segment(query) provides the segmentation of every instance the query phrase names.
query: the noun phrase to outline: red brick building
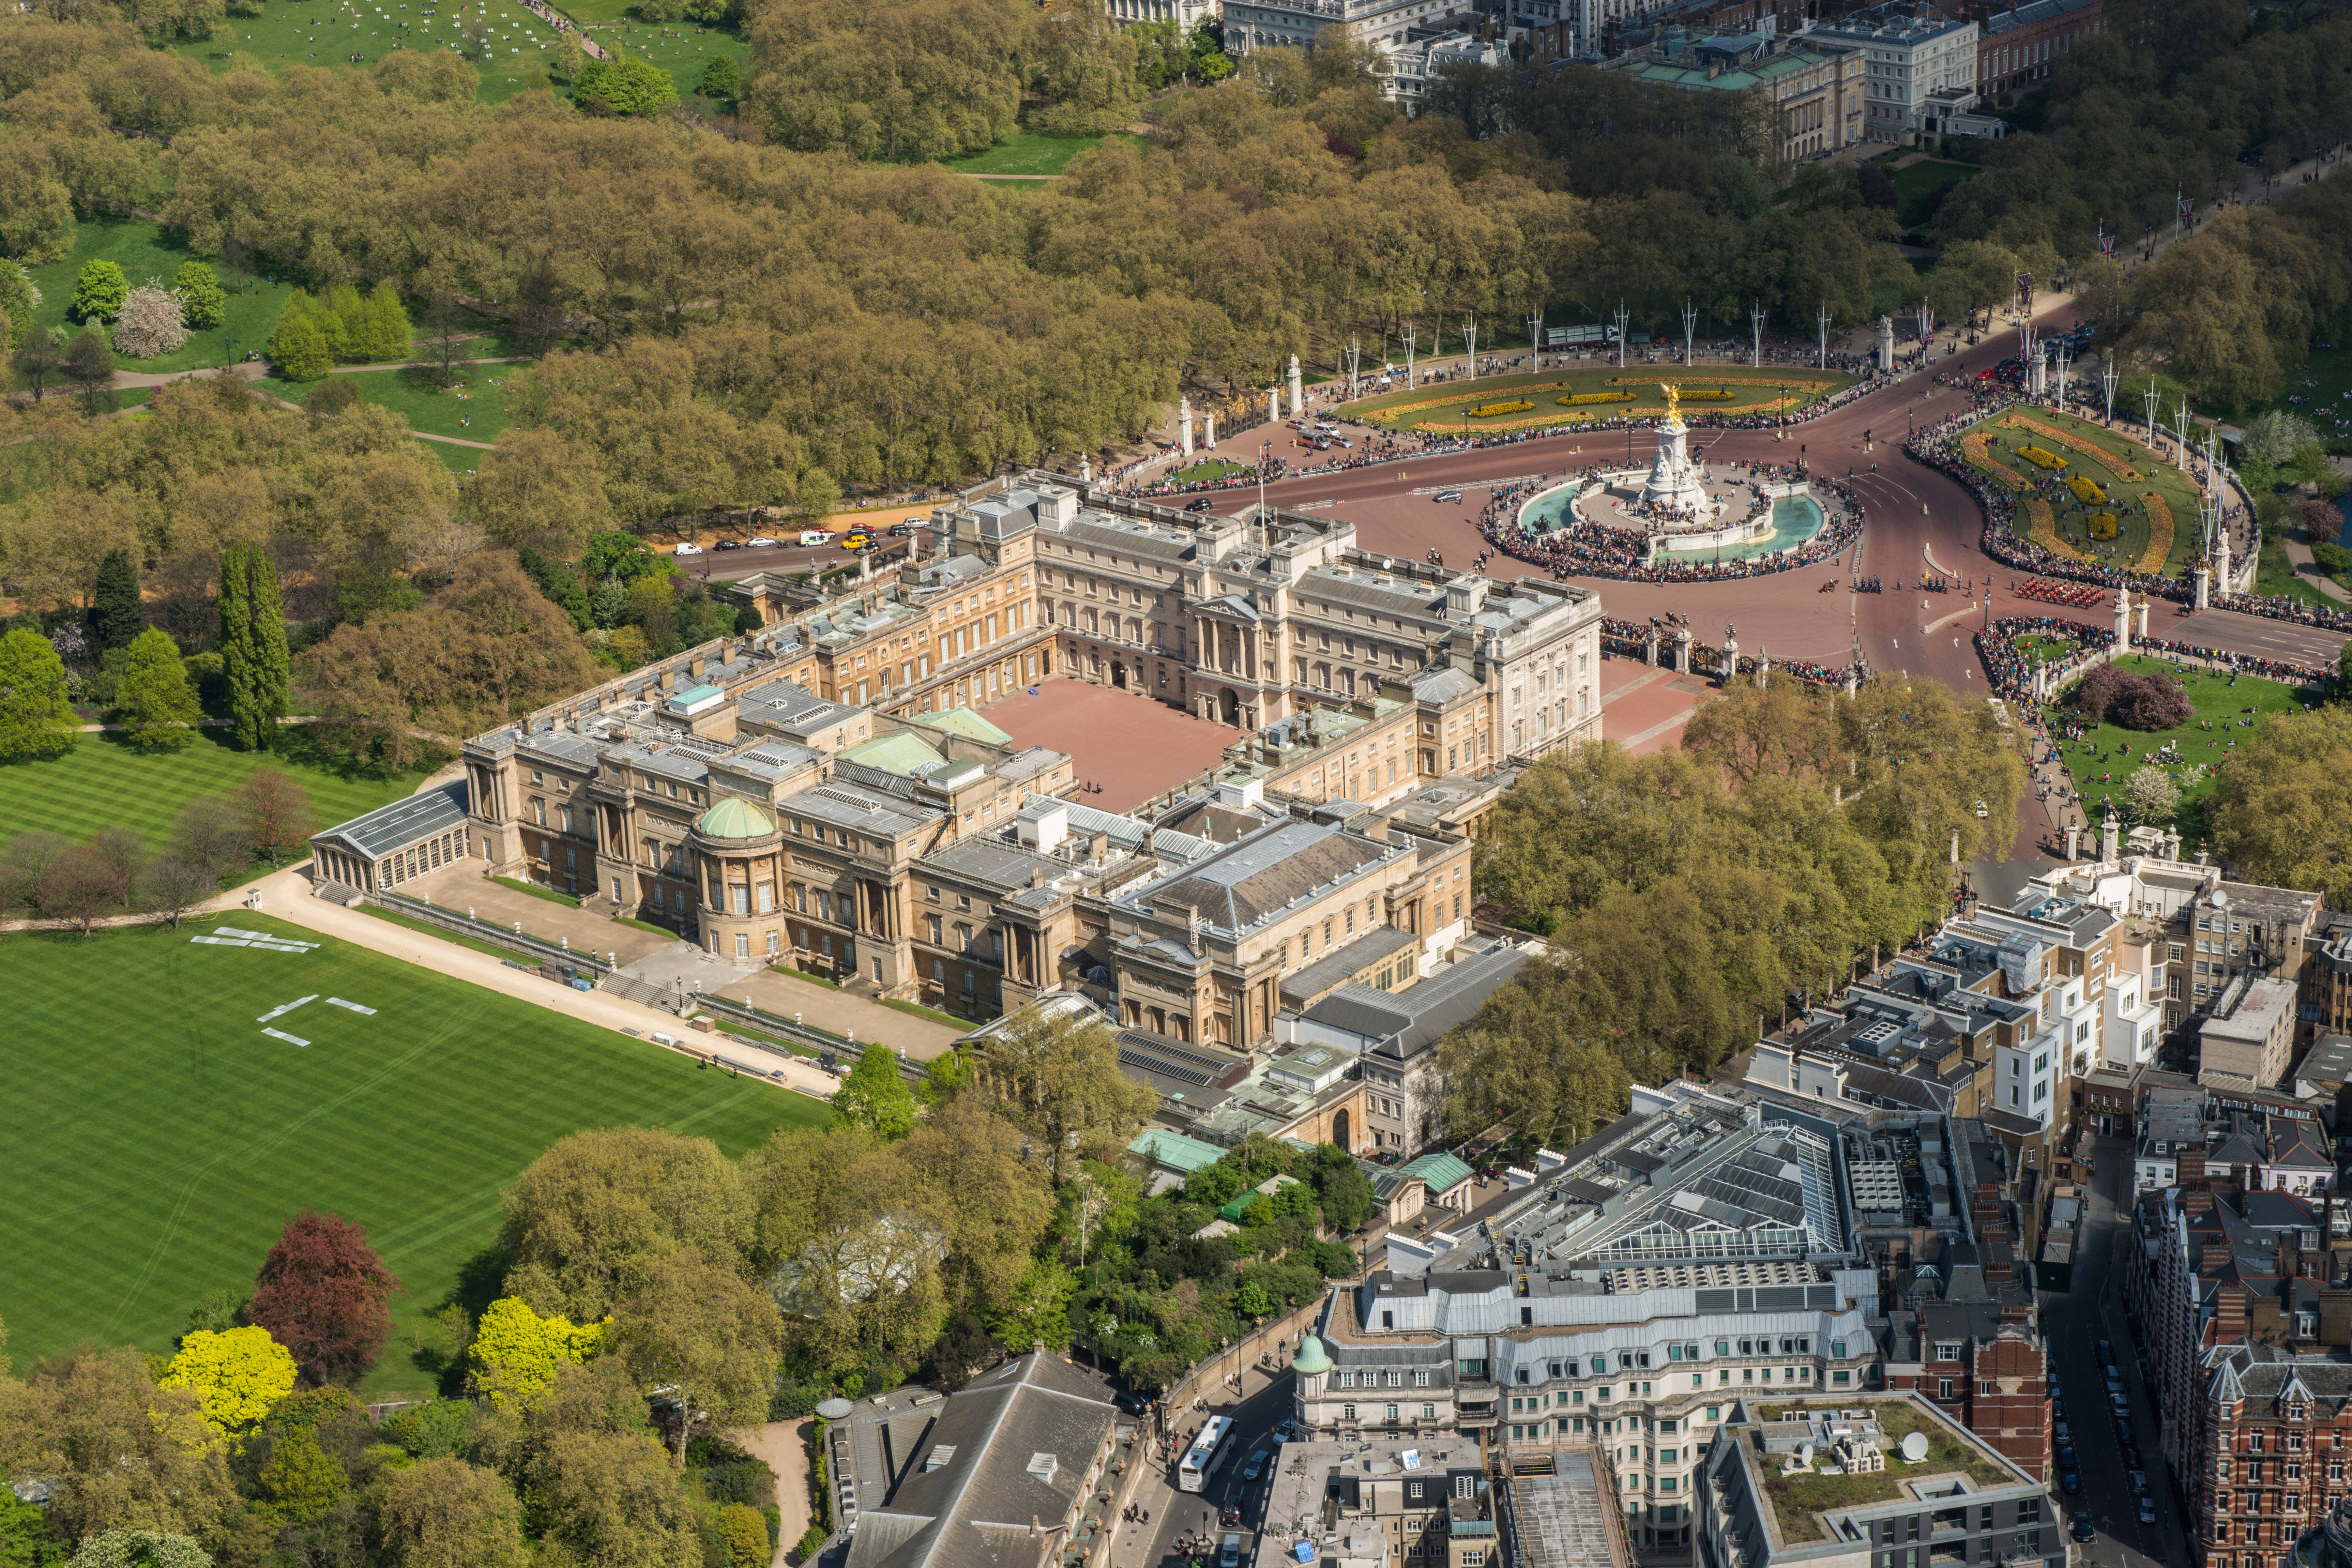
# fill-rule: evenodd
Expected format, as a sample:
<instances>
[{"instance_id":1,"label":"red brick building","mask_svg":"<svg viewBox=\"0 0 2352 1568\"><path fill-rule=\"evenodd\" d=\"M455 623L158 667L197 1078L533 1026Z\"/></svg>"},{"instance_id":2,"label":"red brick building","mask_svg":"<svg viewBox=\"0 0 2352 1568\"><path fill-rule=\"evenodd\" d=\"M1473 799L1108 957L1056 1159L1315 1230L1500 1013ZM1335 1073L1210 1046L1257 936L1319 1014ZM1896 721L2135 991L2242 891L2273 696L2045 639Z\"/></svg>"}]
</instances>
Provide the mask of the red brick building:
<instances>
[{"instance_id":1,"label":"red brick building","mask_svg":"<svg viewBox=\"0 0 2352 1568\"><path fill-rule=\"evenodd\" d=\"M2105 30L2101 0L2032 0L2028 4L1990 13L1980 19L1978 52L1977 91L1986 100L2031 89L2048 79L2057 57L2071 50L2077 40Z\"/></svg>"}]
</instances>

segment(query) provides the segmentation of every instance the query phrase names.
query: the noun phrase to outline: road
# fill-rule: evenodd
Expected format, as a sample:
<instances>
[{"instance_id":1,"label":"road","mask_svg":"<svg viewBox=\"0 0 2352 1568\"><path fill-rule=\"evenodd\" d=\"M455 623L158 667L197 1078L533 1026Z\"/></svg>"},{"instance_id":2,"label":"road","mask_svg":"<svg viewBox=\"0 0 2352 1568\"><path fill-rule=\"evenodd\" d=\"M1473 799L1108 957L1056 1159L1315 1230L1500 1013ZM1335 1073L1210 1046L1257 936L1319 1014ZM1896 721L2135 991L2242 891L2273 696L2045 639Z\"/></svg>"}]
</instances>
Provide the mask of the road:
<instances>
[{"instance_id":1,"label":"road","mask_svg":"<svg viewBox=\"0 0 2352 1568\"><path fill-rule=\"evenodd\" d=\"M1217 1521L1227 1504L1239 1506L1243 1563L1251 1561L1272 1475L1271 1466L1255 1483L1242 1479L1246 1462L1262 1447L1271 1447L1272 1428L1293 1413L1293 1374L1286 1368L1268 1380L1254 1369L1246 1373L1242 1403L1180 1413L1174 1428L1189 1438L1212 1414L1233 1415L1237 1425L1229 1458L1204 1494L1181 1493L1175 1488L1175 1447L1155 1475L1148 1475L1138 1488L1136 1506L1150 1512L1150 1523L1120 1521L1105 1568L1186 1568L1197 1556L1204 1568L1214 1568L1215 1544L1225 1530ZM1179 1542L1207 1536L1206 1552L1186 1552Z\"/></svg>"},{"instance_id":2,"label":"road","mask_svg":"<svg viewBox=\"0 0 2352 1568\"><path fill-rule=\"evenodd\" d=\"M2099 1138L2072 1290L2063 1294L2044 1292L2042 1320L2050 1363L2060 1377L2063 1410L2084 1490L2059 1496L2067 1510L2087 1508L2100 1534L2081 1554L2105 1568L2184 1568L2190 1560L2180 1513L2161 1462L2153 1395L2143 1381L2127 1331L2122 1298L2121 1249L2128 1244L2128 1212L2118 1213L2117 1199L2132 1177L2132 1146L2126 1138ZM2137 1500L2130 1491L2123 1435L2111 1414L2098 1344L2102 1338L2110 1342L2122 1373L2132 1415L2129 1439L2147 1480L2158 1520L2152 1527L2138 1523Z\"/></svg>"}]
</instances>

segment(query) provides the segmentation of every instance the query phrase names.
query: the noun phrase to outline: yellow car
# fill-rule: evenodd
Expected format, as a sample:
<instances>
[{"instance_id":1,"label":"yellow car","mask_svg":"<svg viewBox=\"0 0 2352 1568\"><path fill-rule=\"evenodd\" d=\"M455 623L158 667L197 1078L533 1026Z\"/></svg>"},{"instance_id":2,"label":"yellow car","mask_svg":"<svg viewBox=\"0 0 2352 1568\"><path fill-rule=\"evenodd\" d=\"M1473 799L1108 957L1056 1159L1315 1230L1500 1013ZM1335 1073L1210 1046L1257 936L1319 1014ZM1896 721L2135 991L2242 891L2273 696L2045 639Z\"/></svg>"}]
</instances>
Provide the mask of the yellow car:
<instances>
[{"instance_id":1,"label":"yellow car","mask_svg":"<svg viewBox=\"0 0 2352 1568\"><path fill-rule=\"evenodd\" d=\"M864 549L869 543L869 536L863 531L848 533L840 541L840 546L845 550L853 552Z\"/></svg>"}]
</instances>

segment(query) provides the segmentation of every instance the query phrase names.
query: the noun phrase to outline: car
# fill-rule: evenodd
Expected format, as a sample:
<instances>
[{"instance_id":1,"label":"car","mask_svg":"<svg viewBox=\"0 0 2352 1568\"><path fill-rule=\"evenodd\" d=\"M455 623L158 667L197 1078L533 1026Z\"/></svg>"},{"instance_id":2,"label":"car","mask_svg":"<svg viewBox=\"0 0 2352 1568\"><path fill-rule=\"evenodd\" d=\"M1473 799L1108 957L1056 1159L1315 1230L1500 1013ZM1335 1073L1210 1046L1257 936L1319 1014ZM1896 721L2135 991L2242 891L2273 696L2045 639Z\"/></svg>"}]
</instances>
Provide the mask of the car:
<instances>
[{"instance_id":1,"label":"car","mask_svg":"<svg viewBox=\"0 0 2352 1568\"><path fill-rule=\"evenodd\" d=\"M2146 1497L2148 1492L2147 1478L2144 1470L2134 1469L2128 1472L2127 1481L2131 1494L2136 1497Z\"/></svg>"},{"instance_id":2,"label":"car","mask_svg":"<svg viewBox=\"0 0 2352 1568\"><path fill-rule=\"evenodd\" d=\"M927 525L926 521L919 519L909 519L893 526L887 531L889 537L908 537L921 531Z\"/></svg>"},{"instance_id":3,"label":"car","mask_svg":"<svg viewBox=\"0 0 2352 1568\"><path fill-rule=\"evenodd\" d=\"M2062 1447L2071 1443L2071 1430L2069 1426L2063 1419L2055 1423L2054 1431L2055 1441Z\"/></svg>"},{"instance_id":4,"label":"car","mask_svg":"<svg viewBox=\"0 0 2352 1568\"><path fill-rule=\"evenodd\" d=\"M2075 1494L2081 1491L2081 1484L2078 1472L2072 1470L2064 1470L2061 1472L2062 1488L2067 1494Z\"/></svg>"},{"instance_id":5,"label":"car","mask_svg":"<svg viewBox=\"0 0 2352 1568\"><path fill-rule=\"evenodd\" d=\"M1463 499L1463 493L1458 489L1445 489L1437 492L1432 497L1433 503L1459 503Z\"/></svg>"},{"instance_id":6,"label":"car","mask_svg":"<svg viewBox=\"0 0 2352 1568\"><path fill-rule=\"evenodd\" d=\"M698 555L704 553L702 547L690 542L681 542L675 545L673 552L674 555L681 557Z\"/></svg>"},{"instance_id":7,"label":"car","mask_svg":"<svg viewBox=\"0 0 2352 1568\"><path fill-rule=\"evenodd\" d=\"M929 519L920 515L910 515L904 518L899 525L895 525L894 531L904 530L910 531L927 526Z\"/></svg>"},{"instance_id":8,"label":"car","mask_svg":"<svg viewBox=\"0 0 2352 1568\"><path fill-rule=\"evenodd\" d=\"M1286 1417L1274 1428L1273 1436L1277 1443L1286 1443L1300 1440L1300 1430L1294 1419Z\"/></svg>"},{"instance_id":9,"label":"car","mask_svg":"<svg viewBox=\"0 0 2352 1568\"><path fill-rule=\"evenodd\" d=\"M1219 1568L1238 1568L1241 1556L1241 1535L1237 1532L1226 1532L1222 1539L1217 1558Z\"/></svg>"},{"instance_id":10,"label":"car","mask_svg":"<svg viewBox=\"0 0 2352 1568\"><path fill-rule=\"evenodd\" d=\"M2139 1502L2137 1511L2138 1522L2148 1527L2156 1524L2156 1515L2151 1500L2142 1499Z\"/></svg>"},{"instance_id":11,"label":"car","mask_svg":"<svg viewBox=\"0 0 2352 1568\"><path fill-rule=\"evenodd\" d=\"M2120 1421L2127 1419L2129 1412L2129 1406L2124 1395L2119 1392L2111 1392L2110 1398L2111 1410Z\"/></svg>"},{"instance_id":12,"label":"car","mask_svg":"<svg viewBox=\"0 0 2352 1568\"><path fill-rule=\"evenodd\" d=\"M2073 1539L2078 1542L2089 1542L2095 1540L2097 1533L2088 1510L2076 1510L2070 1521L2069 1532Z\"/></svg>"},{"instance_id":13,"label":"car","mask_svg":"<svg viewBox=\"0 0 2352 1568\"><path fill-rule=\"evenodd\" d=\"M717 542L714 548L719 551L733 551L744 548L739 541L723 539Z\"/></svg>"},{"instance_id":14,"label":"car","mask_svg":"<svg viewBox=\"0 0 2352 1568\"><path fill-rule=\"evenodd\" d=\"M2135 1446L2127 1442L2123 1446L2122 1452L2126 1468L2135 1470L2143 1468L2141 1458Z\"/></svg>"},{"instance_id":15,"label":"car","mask_svg":"<svg viewBox=\"0 0 2352 1568\"><path fill-rule=\"evenodd\" d=\"M2116 1358L2111 1342L2103 1338L2097 1341L2096 1349L2100 1362L2105 1365L2111 1367L2115 1365Z\"/></svg>"},{"instance_id":16,"label":"car","mask_svg":"<svg viewBox=\"0 0 2352 1568\"><path fill-rule=\"evenodd\" d=\"M779 543L777 539L763 535L756 535L745 542L747 548L773 548Z\"/></svg>"},{"instance_id":17,"label":"car","mask_svg":"<svg viewBox=\"0 0 2352 1568\"><path fill-rule=\"evenodd\" d=\"M832 542L835 536L831 531L821 529L803 530L798 536L797 542L803 546L821 545Z\"/></svg>"},{"instance_id":18,"label":"car","mask_svg":"<svg viewBox=\"0 0 2352 1568\"><path fill-rule=\"evenodd\" d=\"M1219 1521L1221 1528L1230 1529L1238 1526L1241 1522L1241 1509L1238 1502L1228 1501L1220 1509Z\"/></svg>"},{"instance_id":19,"label":"car","mask_svg":"<svg viewBox=\"0 0 2352 1568\"><path fill-rule=\"evenodd\" d=\"M1183 509L1187 512L1196 513L1209 511L1214 503L1210 497L1202 496L1187 502Z\"/></svg>"},{"instance_id":20,"label":"car","mask_svg":"<svg viewBox=\"0 0 2352 1568\"><path fill-rule=\"evenodd\" d=\"M842 550L856 552L863 549L870 542L869 535L862 531L853 531L843 537L838 543Z\"/></svg>"},{"instance_id":21,"label":"car","mask_svg":"<svg viewBox=\"0 0 2352 1568\"><path fill-rule=\"evenodd\" d=\"M1250 1457L1244 1467L1243 1477L1245 1481L1256 1481L1264 1473L1270 1456L1268 1449L1261 1449Z\"/></svg>"},{"instance_id":22,"label":"car","mask_svg":"<svg viewBox=\"0 0 2352 1568\"><path fill-rule=\"evenodd\" d=\"M2062 1468L2076 1468L2077 1460L2074 1449L2070 1445L2062 1443L2057 1446L2056 1454L2058 1461Z\"/></svg>"}]
</instances>

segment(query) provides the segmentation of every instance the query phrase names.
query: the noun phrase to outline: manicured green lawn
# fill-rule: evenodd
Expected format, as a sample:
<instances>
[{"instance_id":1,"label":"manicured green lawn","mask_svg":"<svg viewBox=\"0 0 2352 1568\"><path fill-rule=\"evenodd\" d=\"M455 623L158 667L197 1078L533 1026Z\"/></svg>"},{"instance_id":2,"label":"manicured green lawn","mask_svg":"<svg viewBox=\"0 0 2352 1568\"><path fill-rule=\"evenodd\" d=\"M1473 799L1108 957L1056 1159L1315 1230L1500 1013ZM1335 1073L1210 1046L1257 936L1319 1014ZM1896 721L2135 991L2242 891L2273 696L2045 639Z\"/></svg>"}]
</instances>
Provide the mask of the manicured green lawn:
<instances>
[{"instance_id":1,"label":"manicured green lawn","mask_svg":"<svg viewBox=\"0 0 2352 1568\"><path fill-rule=\"evenodd\" d=\"M2075 645L2070 640L2039 634L2031 634L2012 639L2017 651L2030 659L2037 655L2053 661L2063 659L2073 652Z\"/></svg>"},{"instance_id":2,"label":"manicured green lawn","mask_svg":"<svg viewBox=\"0 0 2352 1568\"><path fill-rule=\"evenodd\" d=\"M962 174L1005 175L1059 175L1074 159L1110 140L1123 140L1142 148L1148 146L1150 139L1129 132L1114 132L1108 136L1055 137L1024 129L1018 130L983 152L942 161L942 166Z\"/></svg>"},{"instance_id":3,"label":"manicured green lawn","mask_svg":"<svg viewBox=\"0 0 2352 1568\"><path fill-rule=\"evenodd\" d=\"M2121 812L2125 787L2131 773L2168 742L2178 742L2185 762L2168 770L2182 789L2183 807L2177 823L2186 843L2193 846L2204 832L2204 802L2216 784L2216 765L2227 759L2229 740L2245 740L2253 731L2238 721L2303 711L2304 701L2290 686L2244 676L2235 678L2192 669L2176 671L2170 660L2135 655L2116 662L2121 669L2181 678L2195 710L2189 722L2167 731L2141 732L2109 723L2093 728L2082 740L2064 742L2064 759L2075 785L2084 798L2086 817L2095 824L2102 820L2105 801L2112 796Z\"/></svg>"},{"instance_id":4,"label":"manicured green lawn","mask_svg":"<svg viewBox=\"0 0 2352 1568\"><path fill-rule=\"evenodd\" d=\"M1928 221L1947 190L1980 172L1973 165L1927 160L1891 173L1898 195L1897 219L1906 229Z\"/></svg>"},{"instance_id":5,"label":"manicured green lawn","mask_svg":"<svg viewBox=\"0 0 2352 1568\"><path fill-rule=\"evenodd\" d=\"M79 329L68 314L80 267L93 259L114 260L134 288L154 278L170 288L181 265L193 258L218 267L215 258L194 256L155 223L144 219L100 216L79 222L73 251L65 260L28 268L44 299L34 318L37 327ZM143 373L167 373L220 365L266 343L292 285L263 277L223 281L229 295L223 326L192 333L181 350L150 360L121 359L121 369Z\"/></svg>"},{"instance_id":6,"label":"manicured green lawn","mask_svg":"<svg viewBox=\"0 0 2352 1568\"><path fill-rule=\"evenodd\" d=\"M2254 591L2257 595L2287 598L2303 604L2324 607L2336 607L2309 578L2296 573L2282 542L2265 539L2261 551Z\"/></svg>"},{"instance_id":7,"label":"manicured green lawn","mask_svg":"<svg viewBox=\"0 0 2352 1568\"><path fill-rule=\"evenodd\" d=\"M475 363L452 367L457 383L446 389L438 382L437 372L420 369L355 370L334 372L334 379L356 384L363 402L382 406L402 417L412 430L476 441L494 442L510 421L509 409L522 391L520 382L529 374L529 365ZM290 402L305 403L325 381L310 383L268 382L266 389ZM467 468L485 454L468 448L440 448L460 452Z\"/></svg>"},{"instance_id":8,"label":"manicured green lawn","mask_svg":"<svg viewBox=\"0 0 2352 1568\"><path fill-rule=\"evenodd\" d=\"M2033 447L2065 461L2065 476L2081 478L2097 485L2109 500L2078 509L2068 497L2050 506L2056 540L2080 559L2173 574L2200 548L2198 489L2177 469L2119 427L2110 430L2097 422L2036 407L1997 416L1976 428L1987 437L1989 456L2010 471L2037 480L2051 472L2021 455L2023 447ZM2151 490L2158 497L2168 529L2168 547L2160 564L2149 557L2157 513L2146 499ZM2116 536L2097 540L2088 532L2087 513L2099 509L2116 513ZM2021 504L2014 510L2011 528L2019 538L2031 538L2034 521L2031 506ZM2093 449L2097 456L2054 440L2036 426L2057 428ZM2140 477L2124 479L2126 468ZM1995 482L2012 483L1996 473Z\"/></svg>"},{"instance_id":9,"label":"manicured green lawn","mask_svg":"<svg viewBox=\"0 0 2352 1568\"><path fill-rule=\"evenodd\" d=\"M177 45L179 52L225 71L236 55L249 55L275 71L291 65L373 67L395 49L444 49L457 43L471 58L476 46L466 35L467 26L488 26L481 42L490 50L478 58L480 100L498 103L537 86L564 90L569 85L551 74L555 32L513 0L267 0L261 16L223 18L210 38Z\"/></svg>"},{"instance_id":10,"label":"manicured green lawn","mask_svg":"<svg viewBox=\"0 0 2352 1568\"><path fill-rule=\"evenodd\" d=\"M415 1348L433 1311L460 1295L478 1311L496 1290L499 1189L558 1137L584 1127L645 1123L711 1139L737 1156L781 1126L814 1125L828 1114L822 1103L756 1079L732 1078L649 1045L332 939L304 953L197 944L190 937L222 925L320 941L299 927L242 910L176 931L152 928L81 938L12 936L0 944L0 988L11 998L10 1092L0 1100L0 1210L11 1217L0 1304L18 1364L83 1341L165 1352L196 1299L214 1288L245 1289L284 1222L311 1206L359 1222L405 1289L394 1301L394 1335L364 1393L429 1389L436 1362ZM308 1045L264 1036L259 1016L307 994L319 998L268 1023ZM372 1016L328 1005L330 995L378 1009Z\"/></svg>"},{"instance_id":11,"label":"manicured green lawn","mask_svg":"<svg viewBox=\"0 0 2352 1568\"><path fill-rule=\"evenodd\" d=\"M1219 458L1211 458L1200 461L1171 476L1175 481L1187 483L1208 482L1252 473L1254 469L1245 465Z\"/></svg>"},{"instance_id":12,"label":"manicured green lawn","mask_svg":"<svg viewBox=\"0 0 2352 1568\"><path fill-rule=\"evenodd\" d=\"M2260 412L2275 409L2295 414L2316 427L2324 440L2352 440L2352 347L2315 347L2303 362L2290 368L2280 396L2263 408L2249 410L2241 426Z\"/></svg>"},{"instance_id":13,"label":"manicured green lawn","mask_svg":"<svg viewBox=\"0 0 2352 1568\"><path fill-rule=\"evenodd\" d=\"M631 0L584 0L579 4L566 3L557 7L583 26L583 34L604 47L651 60L669 73L681 97L692 97L698 89L700 79L710 59L722 54L735 59L740 79L749 80L751 54L748 39L733 30L706 27L687 20L653 24L636 19Z\"/></svg>"},{"instance_id":14,"label":"manicured green lawn","mask_svg":"<svg viewBox=\"0 0 2352 1568\"><path fill-rule=\"evenodd\" d=\"M422 775L415 771L378 775L350 769L310 746L299 725L281 731L286 751L264 754L237 752L224 743L225 731L206 730L179 752L152 755L138 752L110 733L86 733L65 757L0 766L0 841L28 829L52 830L79 843L109 826L131 826L160 851L182 806L199 795L229 794L253 771L267 764L288 773L304 788L322 829L413 793ZM257 865L247 874L257 875L268 868Z\"/></svg>"}]
</instances>

